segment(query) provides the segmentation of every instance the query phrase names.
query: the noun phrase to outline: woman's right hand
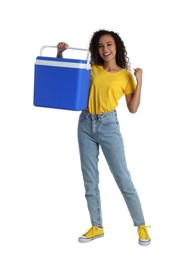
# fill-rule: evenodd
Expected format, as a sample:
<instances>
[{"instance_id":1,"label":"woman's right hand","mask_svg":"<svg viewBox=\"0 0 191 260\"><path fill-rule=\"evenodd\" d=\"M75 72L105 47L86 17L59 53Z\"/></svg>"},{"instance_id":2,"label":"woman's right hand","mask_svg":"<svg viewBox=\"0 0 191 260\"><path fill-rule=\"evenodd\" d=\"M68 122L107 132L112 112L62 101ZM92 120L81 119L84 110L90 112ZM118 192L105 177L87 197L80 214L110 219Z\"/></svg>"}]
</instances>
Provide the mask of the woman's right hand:
<instances>
[{"instance_id":1,"label":"woman's right hand","mask_svg":"<svg viewBox=\"0 0 191 260\"><path fill-rule=\"evenodd\" d=\"M62 58L62 52L66 50L69 46L67 43L63 42L59 42L57 45L57 56L58 58Z\"/></svg>"}]
</instances>

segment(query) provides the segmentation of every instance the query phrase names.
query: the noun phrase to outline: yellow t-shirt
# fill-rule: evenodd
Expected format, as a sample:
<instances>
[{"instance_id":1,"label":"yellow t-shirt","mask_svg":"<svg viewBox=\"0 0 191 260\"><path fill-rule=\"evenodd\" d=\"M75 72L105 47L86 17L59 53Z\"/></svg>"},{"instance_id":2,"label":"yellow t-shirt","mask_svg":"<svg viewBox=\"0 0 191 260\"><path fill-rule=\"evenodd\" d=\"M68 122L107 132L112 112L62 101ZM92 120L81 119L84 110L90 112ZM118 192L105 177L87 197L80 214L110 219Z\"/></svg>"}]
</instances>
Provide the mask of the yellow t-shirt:
<instances>
[{"instance_id":1,"label":"yellow t-shirt","mask_svg":"<svg viewBox=\"0 0 191 260\"><path fill-rule=\"evenodd\" d=\"M115 109L118 105L118 101L122 96L124 94L128 94L133 93L136 87L136 83L134 78L131 72L126 70L127 69L122 69L117 72L108 72L101 66L96 65L92 65L91 80L91 84L89 97L88 108L89 113L96 114L100 114L110 112Z\"/></svg>"}]
</instances>

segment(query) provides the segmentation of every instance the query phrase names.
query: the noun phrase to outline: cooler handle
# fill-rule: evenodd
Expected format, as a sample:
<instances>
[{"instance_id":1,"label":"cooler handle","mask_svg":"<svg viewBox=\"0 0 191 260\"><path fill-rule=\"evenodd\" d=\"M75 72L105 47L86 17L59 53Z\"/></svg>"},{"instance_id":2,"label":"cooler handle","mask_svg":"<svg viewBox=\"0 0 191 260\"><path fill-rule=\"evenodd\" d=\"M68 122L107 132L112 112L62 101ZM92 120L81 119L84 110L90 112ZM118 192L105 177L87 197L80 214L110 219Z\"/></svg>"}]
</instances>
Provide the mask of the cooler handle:
<instances>
[{"instance_id":1,"label":"cooler handle","mask_svg":"<svg viewBox=\"0 0 191 260\"><path fill-rule=\"evenodd\" d=\"M66 51L67 49L78 50L83 51L87 51L87 56L86 61L87 59L87 65L86 69L90 69L91 65L90 67L90 53L88 49L82 48L71 47L67 47ZM42 56L42 53L45 48L57 48L57 46L51 45L45 45L41 47L40 52L40 56Z\"/></svg>"}]
</instances>

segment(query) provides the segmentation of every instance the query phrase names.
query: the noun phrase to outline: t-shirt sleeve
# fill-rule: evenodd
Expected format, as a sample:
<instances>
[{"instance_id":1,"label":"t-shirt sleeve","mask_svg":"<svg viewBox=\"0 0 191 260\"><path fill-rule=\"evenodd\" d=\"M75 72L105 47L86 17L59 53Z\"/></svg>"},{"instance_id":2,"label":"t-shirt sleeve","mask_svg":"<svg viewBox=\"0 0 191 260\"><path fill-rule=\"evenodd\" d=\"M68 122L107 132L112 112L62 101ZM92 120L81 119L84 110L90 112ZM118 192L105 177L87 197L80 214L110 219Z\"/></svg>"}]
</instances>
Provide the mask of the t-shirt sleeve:
<instances>
[{"instance_id":1,"label":"t-shirt sleeve","mask_svg":"<svg viewBox=\"0 0 191 260\"><path fill-rule=\"evenodd\" d=\"M130 72L128 72L127 78L127 82L126 86L124 90L124 93L125 95L130 94L134 92L136 88L136 82L134 77L132 73Z\"/></svg>"}]
</instances>

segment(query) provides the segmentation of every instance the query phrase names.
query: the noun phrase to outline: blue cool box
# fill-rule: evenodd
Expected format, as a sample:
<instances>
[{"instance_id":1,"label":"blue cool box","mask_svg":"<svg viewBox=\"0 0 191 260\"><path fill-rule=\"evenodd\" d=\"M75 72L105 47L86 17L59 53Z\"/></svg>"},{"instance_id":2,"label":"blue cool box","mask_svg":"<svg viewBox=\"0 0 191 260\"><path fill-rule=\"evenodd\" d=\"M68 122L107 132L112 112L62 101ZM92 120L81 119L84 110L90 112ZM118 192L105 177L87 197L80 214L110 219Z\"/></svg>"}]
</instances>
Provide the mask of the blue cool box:
<instances>
[{"instance_id":1,"label":"blue cool box","mask_svg":"<svg viewBox=\"0 0 191 260\"><path fill-rule=\"evenodd\" d=\"M79 111L87 108L89 92L90 85L90 81L91 67L87 68L87 61L85 60L72 59L60 58L53 58L49 57L37 56L35 64L34 87L34 99L33 103L35 106L62 109Z\"/></svg>"}]
</instances>

